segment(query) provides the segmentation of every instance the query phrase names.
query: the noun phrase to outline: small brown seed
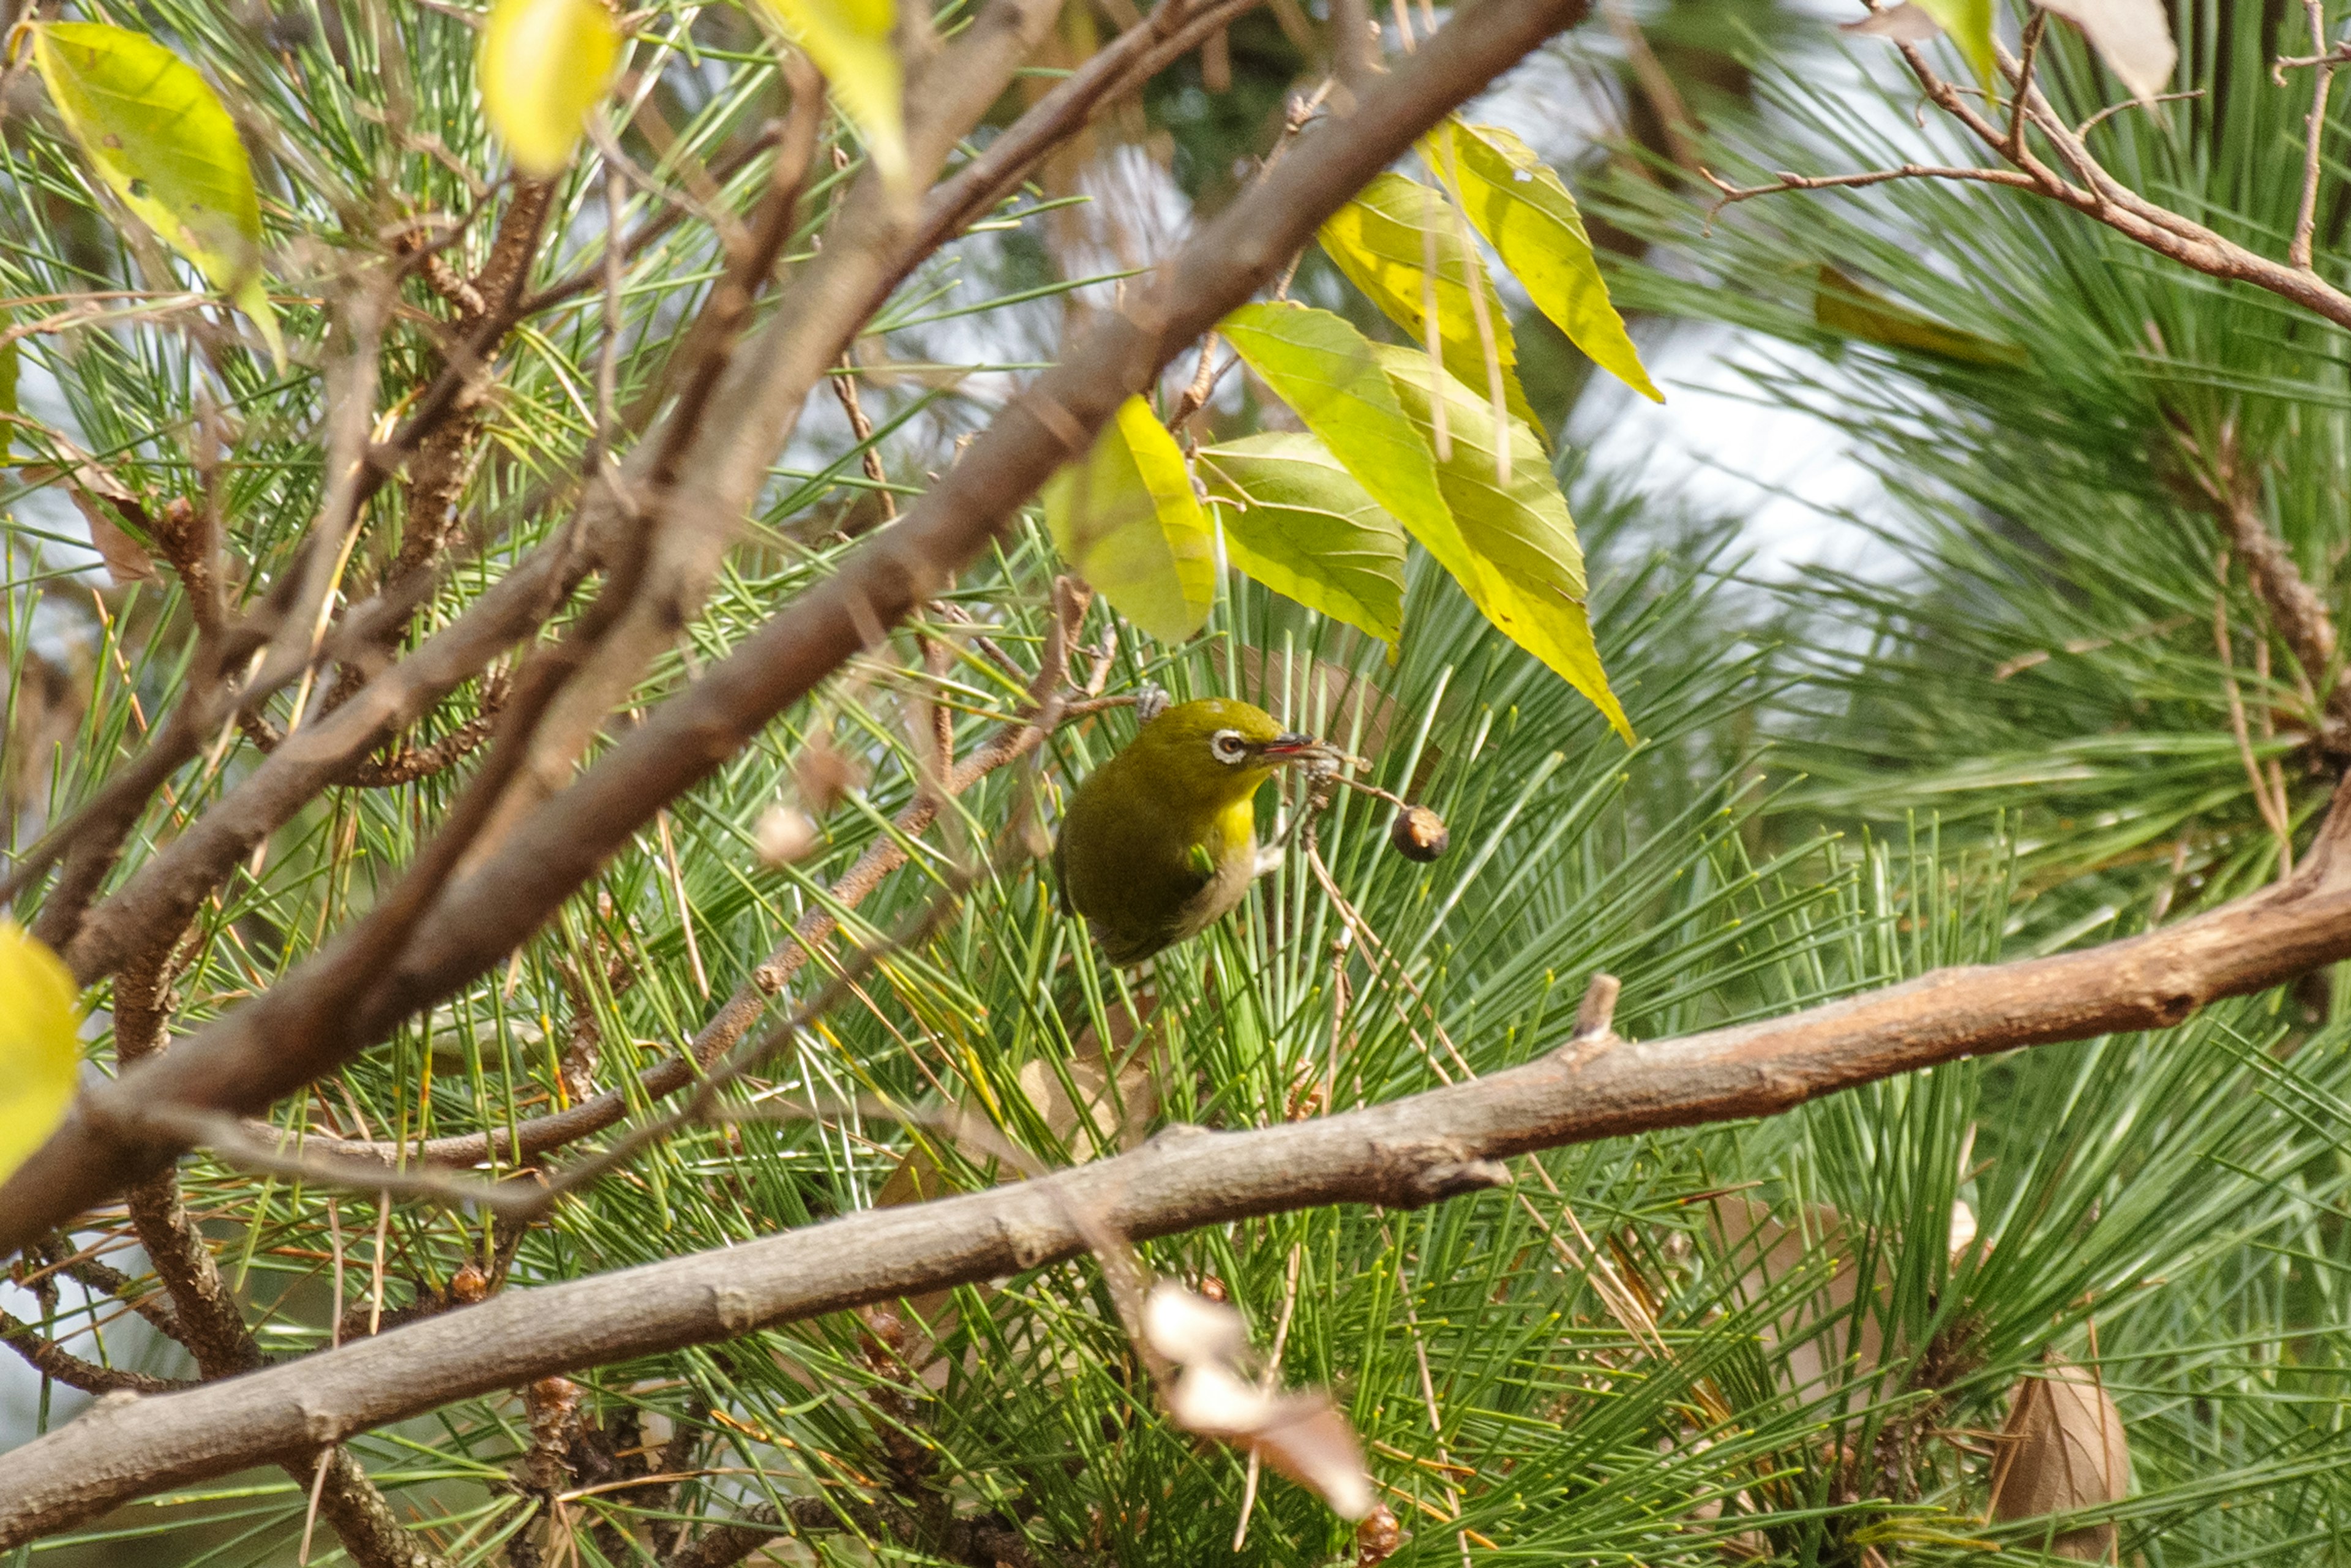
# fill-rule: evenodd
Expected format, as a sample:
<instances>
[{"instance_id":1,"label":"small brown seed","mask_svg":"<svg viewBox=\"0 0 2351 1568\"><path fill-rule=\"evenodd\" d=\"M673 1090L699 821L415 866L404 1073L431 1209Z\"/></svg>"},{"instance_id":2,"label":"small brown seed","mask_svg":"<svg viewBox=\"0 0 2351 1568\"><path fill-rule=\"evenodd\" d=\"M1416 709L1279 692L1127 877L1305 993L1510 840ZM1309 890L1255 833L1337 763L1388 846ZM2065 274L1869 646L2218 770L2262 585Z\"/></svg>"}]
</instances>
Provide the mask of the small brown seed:
<instances>
[{"instance_id":1,"label":"small brown seed","mask_svg":"<svg viewBox=\"0 0 2351 1568\"><path fill-rule=\"evenodd\" d=\"M1442 818L1426 807L1416 805L1400 811L1393 822L1390 836L1393 847L1406 858L1423 863L1433 862L1446 852L1449 842L1449 831Z\"/></svg>"},{"instance_id":2,"label":"small brown seed","mask_svg":"<svg viewBox=\"0 0 2351 1568\"><path fill-rule=\"evenodd\" d=\"M1404 1538L1399 1521L1386 1506L1381 1505L1358 1523L1356 1532L1356 1562L1359 1568L1373 1568L1395 1553Z\"/></svg>"}]
</instances>

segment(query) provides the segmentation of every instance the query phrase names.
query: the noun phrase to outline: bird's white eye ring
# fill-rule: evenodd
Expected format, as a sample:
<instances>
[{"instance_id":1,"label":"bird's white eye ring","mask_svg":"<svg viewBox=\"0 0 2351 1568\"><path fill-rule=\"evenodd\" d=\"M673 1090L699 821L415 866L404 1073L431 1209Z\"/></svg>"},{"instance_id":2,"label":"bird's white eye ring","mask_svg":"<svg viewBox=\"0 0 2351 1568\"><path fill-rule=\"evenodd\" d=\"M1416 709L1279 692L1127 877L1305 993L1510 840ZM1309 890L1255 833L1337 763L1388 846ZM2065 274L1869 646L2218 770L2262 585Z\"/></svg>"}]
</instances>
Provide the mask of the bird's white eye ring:
<instances>
[{"instance_id":1,"label":"bird's white eye ring","mask_svg":"<svg viewBox=\"0 0 2351 1568\"><path fill-rule=\"evenodd\" d=\"M1231 765L1238 764L1245 759L1248 749L1243 738L1238 732L1229 729L1217 731L1210 739L1212 752L1219 761Z\"/></svg>"}]
</instances>

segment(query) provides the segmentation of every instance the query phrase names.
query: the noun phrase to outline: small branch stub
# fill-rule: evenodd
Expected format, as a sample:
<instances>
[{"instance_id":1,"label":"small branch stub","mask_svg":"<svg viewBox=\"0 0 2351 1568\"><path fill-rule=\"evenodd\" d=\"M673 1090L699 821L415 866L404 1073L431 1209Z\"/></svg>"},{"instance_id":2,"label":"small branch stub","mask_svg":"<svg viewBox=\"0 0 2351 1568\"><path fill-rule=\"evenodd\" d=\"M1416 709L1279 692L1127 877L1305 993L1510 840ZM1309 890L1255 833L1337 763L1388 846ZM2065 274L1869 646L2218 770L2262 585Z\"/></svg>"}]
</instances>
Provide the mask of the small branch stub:
<instances>
[{"instance_id":1,"label":"small branch stub","mask_svg":"<svg viewBox=\"0 0 2351 1568\"><path fill-rule=\"evenodd\" d=\"M1578 1067L1602 1054L1618 1041L1613 1030L1613 1012L1621 990L1621 981L1605 972L1593 974L1579 1008L1576 1022L1567 1042L1560 1049L1572 1066Z\"/></svg>"}]
</instances>

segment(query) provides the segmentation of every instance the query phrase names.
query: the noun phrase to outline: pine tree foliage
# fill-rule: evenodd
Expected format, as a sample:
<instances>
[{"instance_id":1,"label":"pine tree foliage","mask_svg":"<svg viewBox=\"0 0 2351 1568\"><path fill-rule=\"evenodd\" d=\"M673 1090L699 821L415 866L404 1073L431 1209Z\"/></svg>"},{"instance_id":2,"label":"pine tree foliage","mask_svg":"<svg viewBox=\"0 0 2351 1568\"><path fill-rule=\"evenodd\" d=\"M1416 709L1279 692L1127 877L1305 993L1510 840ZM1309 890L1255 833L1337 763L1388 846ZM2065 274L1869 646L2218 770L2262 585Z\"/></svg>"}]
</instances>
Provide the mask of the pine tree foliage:
<instances>
[{"instance_id":1,"label":"pine tree foliage","mask_svg":"<svg viewBox=\"0 0 2351 1568\"><path fill-rule=\"evenodd\" d=\"M2232 679L2299 823L2323 805L2331 763L2240 573L2226 594L2231 653L2215 650L2218 539L2190 455L2224 434L2264 480L2273 520L2324 592L2340 538L2343 386L2331 340L2273 302L2168 271L2101 230L1981 191L1896 187L1743 207L1701 235L1698 202L1633 192L1609 215L1708 268L1644 274L1645 298L1836 356L1792 354L1759 393L1814 407L1881 457L1907 576L1814 580L1766 625L1738 576L1735 519L1662 525L1625 478L1562 467L1592 561L1593 626L1642 738L1629 752L1583 699L1495 631L1426 559L1415 559L1399 657L1228 573L1207 632L1179 647L1120 634L1098 607L1081 637L1080 667L1135 688L1258 699L1370 760L1450 822L1449 854L1423 868L1388 853L1386 809L1343 793L1232 922L1162 957L1147 998L1083 940L1032 852L1062 792L1133 733L1129 710L1070 725L951 801L791 995L810 995L855 944L882 948L848 998L729 1092L725 1118L681 1132L511 1232L465 1211L259 1174L200 1155L181 1175L263 1352L286 1356L521 1290L1096 1155L1165 1122L1262 1126L1485 1074L1552 1049L1596 970L1622 977L1630 1041L1782 1012L1913 976L2060 944L2266 880L2275 869L2226 705ZM2275 996L2213 1008L2174 1030L1960 1062L1764 1121L1601 1143L1519 1161L1515 1186L1411 1213L1326 1207L1204 1231L1140 1249L1159 1273L1241 1311L1282 1383L1330 1388L1367 1448L1401 1563L1867 1564L2040 1560L2073 1531L2112 1524L2121 1561L2181 1564L2341 1561L2351 1032ZM352 1444L395 1513L451 1563L644 1563L748 1519L778 1528L768 1560L825 1563L1301 1563L1381 1560L1312 1496L1165 1418L1093 1262L1058 1266L453 1405ZM676 1051L926 788L928 715L944 709L959 756L1017 714L1050 632L1054 561L1029 524L943 601L944 613L881 643L670 811L517 955L278 1116L288 1135L419 1139L497 1130L615 1084ZM119 311L24 338L15 463L58 467L57 434L148 493L197 497L228 521L244 592L292 560L323 489L319 358L214 353L225 315L181 331L182 265L121 237L54 125L13 115L0 281L18 323L63 293L124 291ZM381 231L488 204L462 232L421 228L472 272L487 255L500 165L471 87L474 35L461 6L158 1L107 8L167 39L232 94L269 169L265 212L281 236L340 225ZM647 702L689 684L796 591L826 572L1049 350L1051 324L1090 282L1027 223L1059 199L1032 192L902 288L877 329L894 378L861 378L872 434L811 418ZM531 319L503 371L465 478L466 538L413 633L444 624L562 525L608 402L626 408L722 264L712 225L683 221L602 282ZM21 465L6 507L10 822L21 842L132 753L189 676L190 611L163 579L93 592L79 518ZM206 904L174 988L183 1032L266 989L408 862L455 799L463 772L330 791ZM2204 98L2105 122L2135 177L2209 220L2271 238L2291 225L2293 100L2265 85L2273 42L2219 4L2181 14ZM2022 1382L2062 1357L2117 1401L2131 1484L2122 1500L2064 1517L1991 1521L1995 1440ZM657 105L672 145L623 150L665 182L768 114L774 57L737 13L660 0L637 89ZM276 1473L137 1508L50 1545L78 1561L243 1564L291 1561L306 1489ZM1710 156L1881 158L1877 108L1751 60L1766 110ZM1815 323L1824 262L1959 330L2027 350L2021 368L1834 341ZM51 1273L5 1297L78 1355L167 1378L187 1361L117 1299ZM536 287L596 267L657 204L635 183L573 175ZM246 773L256 736L225 733L193 783L159 799L133 837L133 868ZM389 313L378 407L430 381L444 303L418 282ZM277 305L295 342L346 261L307 238ZM358 598L420 520L387 491L349 567ZM816 847L767 865L755 849L762 812L789 801L817 819ZM856 151L828 141L792 250L818 244ZM410 743L445 740L496 698L471 688ZM703 208L747 210L754 170L691 193ZM77 1238L133 1277L150 1266L119 1231ZM2067 92L2100 90L2082 55L2053 41ZM963 887L938 930L900 945L946 888ZM1760 777L1745 736L1785 734ZM993 1131L960 1136L942 1113L978 1114Z\"/></svg>"}]
</instances>

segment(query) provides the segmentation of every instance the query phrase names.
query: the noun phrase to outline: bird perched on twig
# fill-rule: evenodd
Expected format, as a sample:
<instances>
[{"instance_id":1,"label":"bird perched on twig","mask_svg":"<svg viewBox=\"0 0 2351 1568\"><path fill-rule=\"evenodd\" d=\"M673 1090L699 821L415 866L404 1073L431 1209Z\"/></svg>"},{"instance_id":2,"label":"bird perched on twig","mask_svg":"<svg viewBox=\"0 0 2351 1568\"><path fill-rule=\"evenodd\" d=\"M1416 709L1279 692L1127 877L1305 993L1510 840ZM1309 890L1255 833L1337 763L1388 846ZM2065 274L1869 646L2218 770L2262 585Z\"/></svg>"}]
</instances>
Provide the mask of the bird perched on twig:
<instances>
[{"instance_id":1,"label":"bird perched on twig","mask_svg":"<svg viewBox=\"0 0 2351 1568\"><path fill-rule=\"evenodd\" d=\"M1135 964L1201 931L1237 905L1263 865L1255 837L1254 799L1259 787L1285 766L1335 761L1339 755L1310 736L1284 731L1266 711L1235 699L1209 698L1172 706L1144 723L1134 742L1082 780L1067 807L1052 858L1063 906L1084 918L1105 956L1117 965Z\"/></svg>"}]
</instances>

